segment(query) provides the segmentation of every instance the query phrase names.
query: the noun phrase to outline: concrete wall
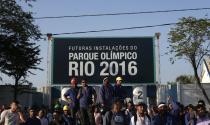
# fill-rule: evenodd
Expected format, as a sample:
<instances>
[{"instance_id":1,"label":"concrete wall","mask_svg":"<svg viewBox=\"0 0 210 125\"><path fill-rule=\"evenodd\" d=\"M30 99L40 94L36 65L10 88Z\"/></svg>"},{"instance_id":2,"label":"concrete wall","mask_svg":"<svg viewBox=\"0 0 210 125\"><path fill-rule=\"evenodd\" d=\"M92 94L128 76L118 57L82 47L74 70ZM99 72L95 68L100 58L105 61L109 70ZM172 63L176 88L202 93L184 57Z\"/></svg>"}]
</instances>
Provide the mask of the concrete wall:
<instances>
[{"instance_id":1,"label":"concrete wall","mask_svg":"<svg viewBox=\"0 0 210 125\"><path fill-rule=\"evenodd\" d=\"M180 102L186 106L186 105L190 104L197 105L198 100L202 99L203 100L207 103L199 87L195 84L179 84L175 85L157 85L157 103L162 102L166 102L167 96L169 96L169 95L173 97L175 101L176 101ZM210 84L202 84L206 91L208 96L210 97Z\"/></svg>"},{"instance_id":2,"label":"concrete wall","mask_svg":"<svg viewBox=\"0 0 210 125\"><path fill-rule=\"evenodd\" d=\"M177 94L179 97L178 96L179 101L183 103L185 105L192 104L196 105L198 101L199 100L201 99L205 101L206 103L207 105L207 103L199 87L195 84L178 84L177 87ZM205 89L205 92L206 90L208 96L210 97L210 84L202 84Z\"/></svg>"},{"instance_id":3,"label":"concrete wall","mask_svg":"<svg viewBox=\"0 0 210 125\"><path fill-rule=\"evenodd\" d=\"M26 93L19 94L17 99L20 103L21 105L25 107L26 106L30 106L34 104L42 105L42 94L38 92L35 92L31 93L30 91L26 91L28 92ZM13 99L13 95L14 91L11 85L0 85L0 105L9 105ZM27 90L30 90L29 86L25 86L23 87Z\"/></svg>"}]
</instances>

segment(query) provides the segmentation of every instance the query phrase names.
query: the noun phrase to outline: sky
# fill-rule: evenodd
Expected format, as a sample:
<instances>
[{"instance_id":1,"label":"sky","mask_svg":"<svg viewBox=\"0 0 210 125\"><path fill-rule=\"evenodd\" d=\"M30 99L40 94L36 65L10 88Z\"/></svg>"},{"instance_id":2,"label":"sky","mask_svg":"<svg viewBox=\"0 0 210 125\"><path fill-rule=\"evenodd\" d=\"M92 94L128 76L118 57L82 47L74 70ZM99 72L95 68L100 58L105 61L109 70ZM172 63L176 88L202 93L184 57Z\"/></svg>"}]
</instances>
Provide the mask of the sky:
<instances>
[{"instance_id":1,"label":"sky","mask_svg":"<svg viewBox=\"0 0 210 125\"><path fill-rule=\"evenodd\" d=\"M33 7L29 7L21 2L18 1L21 5L26 11L32 11L34 17L59 16L81 15L86 14L116 13L127 12L157 11L162 10L186 9L195 8L208 8L210 4L209 0L170 0L172 1L166 0L102 0L37 0L36 2L32 2ZM184 17L193 16L199 18L204 18L210 16L209 14L210 10L201 10L199 11L176 12L164 13L148 14L128 15L114 16L92 17L71 18L53 19L45 19L35 20L35 24L39 26L40 31L44 34L49 33L56 33L73 32L82 31L97 30L141 26L153 25L169 23L174 23L178 22L180 18ZM147 36L153 36L157 32L161 32L160 43L160 66L161 82L166 83L169 81L174 81L177 76L185 74L193 74L193 70L189 63L183 60L176 61L175 64L170 64L169 58L172 56L164 54L169 50L167 49L168 43L168 34L170 30L173 26L166 26L162 27L158 27L141 29L137 29L118 31L95 33L80 34L68 35L62 35L58 37L109 37L116 36L114 37ZM32 82L34 86L41 87L47 85L47 50L48 44L47 40L42 40L36 43L40 45L41 52L40 55L43 59L39 67L44 69L44 71L32 71L37 75L29 75L28 80ZM13 82L15 81L7 77L3 77L3 82Z\"/></svg>"}]
</instances>

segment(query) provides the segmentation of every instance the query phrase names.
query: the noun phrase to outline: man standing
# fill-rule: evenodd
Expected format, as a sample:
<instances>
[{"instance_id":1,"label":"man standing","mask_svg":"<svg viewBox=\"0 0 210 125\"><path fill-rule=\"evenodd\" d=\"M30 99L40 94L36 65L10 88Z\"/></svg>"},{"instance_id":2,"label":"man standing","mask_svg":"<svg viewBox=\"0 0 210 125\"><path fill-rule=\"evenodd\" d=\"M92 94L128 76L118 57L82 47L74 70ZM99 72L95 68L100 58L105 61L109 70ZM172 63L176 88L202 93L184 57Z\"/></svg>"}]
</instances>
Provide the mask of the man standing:
<instances>
[{"instance_id":1,"label":"man standing","mask_svg":"<svg viewBox=\"0 0 210 125\"><path fill-rule=\"evenodd\" d=\"M12 101L11 106L10 104L11 108L7 110L4 110L1 114L0 125L18 125L22 122L26 122L25 121L23 117L23 114L21 113L19 108L18 106L19 102L17 101Z\"/></svg>"},{"instance_id":2,"label":"man standing","mask_svg":"<svg viewBox=\"0 0 210 125\"><path fill-rule=\"evenodd\" d=\"M77 97L79 89L77 85L77 80L76 78L72 78L70 82L71 85L69 90L63 95L65 100L69 103L70 110L70 114L73 119L76 119L76 114L78 110L79 101L78 101Z\"/></svg>"},{"instance_id":3,"label":"man standing","mask_svg":"<svg viewBox=\"0 0 210 125\"><path fill-rule=\"evenodd\" d=\"M100 98L99 100L102 107L102 108L106 110L106 111L111 110L111 108L113 100L114 90L113 86L109 83L109 81L108 77L105 77L103 80L103 85L100 87L99 92L99 98Z\"/></svg>"},{"instance_id":4,"label":"man standing","mask_svg":"<svg viewBox=\"0 0 210 125\"><path fill-rule=\"evenodd\" d=\"M123 104L126 94L126 93L123 88L122 85L122 79L123 81L122 77L117 77L116 80L116 82L114 86L114 100L120 100L122 104Z\"/></svg>"},{"instance_id":5,"label":"man standing","mask_svg":"<svg viewBox=\"0 0 210 125\"><path fill-rule=\"evenodd\" d=\"M79 99L81 120L81 125L95 125L95 122L93 114L93 107L92 107L96 100L97 96L96 97L96 92L93 88L93 87L87 85L87 81L86 79L82 79L81 82L82 87L79 90L79 92L77 98ZM94 98L94 99L92 98L93 96Z\"/></svg>"}]
</instances>

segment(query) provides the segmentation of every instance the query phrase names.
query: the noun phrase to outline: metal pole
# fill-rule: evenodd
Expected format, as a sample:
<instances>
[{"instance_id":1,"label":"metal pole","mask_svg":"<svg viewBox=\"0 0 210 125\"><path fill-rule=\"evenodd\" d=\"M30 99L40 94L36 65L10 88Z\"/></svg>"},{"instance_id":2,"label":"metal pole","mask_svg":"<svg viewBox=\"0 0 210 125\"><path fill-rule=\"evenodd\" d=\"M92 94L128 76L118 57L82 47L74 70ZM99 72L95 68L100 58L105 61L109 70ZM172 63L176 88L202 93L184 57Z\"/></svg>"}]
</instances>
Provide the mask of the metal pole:
<instances>
[{"instance_id":1,"label":"metal pole","mask_svg":"<svg viewBox=\"0 0 210 125\"><path fill-rule=\"evenodd\" d=\"M156 32L158 33L155 33L155 35L157 39L157 44L158 58L158 62L157 60L158 64L158 83L161 84L161 80L160 71L160 37L161 33L160 32Z\"/></svg>"},{"instance_id":2,"label":"metal pole","mask_svg":"<svg viewBox=\"0 0 210 125\"><path fill-rule=\"evenodd\" d=\"M51 59L51 45L52 37L52 33L48 33L47 35L48 39L48 43L47 58L47 83L49 87L47 88L50 89L50 93L48 93L49 95L49 107L51 107L51 86L50 88L51 82L51 61L50 63Z\"/></svg>"},{"instance_id":3,"label":"metal pole","mask_svg":"<svg viewBox=\"0 0 210 125\"><path fill-rule=\"evenodd\" d=\"M177 99L180 103L181 101L181 86L180 82L177 82Z\"/></svg>"},{"instance_id":4,"label":"metal pole","mask_svg":"<svg viewBox=\"0 0 210 125\"><path fill-rule=\"evenodd\" d=\"M156 32L158 33L155 33L155 36L157 40L157 43L155 43L155 47L156 49L155 50L157 51L154 51L158 53L156 54L155 52L156 60L157 58L156 64L157 62L156 67L156 79L158 84L157 87L157 92L156 90L157 95L156 100L157 104L161 102L159 101L162 101L162 97L163 95L161 90L162 90L161 82L160 75L160 48L159 44L160 40L159 42L160 36L160 32Z\"/></svg>"},{"instance_id":5,"label":"metal pole","mask_svg":"<svg viewBox=\"0 0 210 125\"><path fill-rule=\"evenodd\" d=\"M51 72L50 74L51 70L50 64L51 54L51 46L52 34L50 33L47 34L48 39L48 43L47 56L47 84L50 85L50 78Z\"/></svg>"}]
</instances>

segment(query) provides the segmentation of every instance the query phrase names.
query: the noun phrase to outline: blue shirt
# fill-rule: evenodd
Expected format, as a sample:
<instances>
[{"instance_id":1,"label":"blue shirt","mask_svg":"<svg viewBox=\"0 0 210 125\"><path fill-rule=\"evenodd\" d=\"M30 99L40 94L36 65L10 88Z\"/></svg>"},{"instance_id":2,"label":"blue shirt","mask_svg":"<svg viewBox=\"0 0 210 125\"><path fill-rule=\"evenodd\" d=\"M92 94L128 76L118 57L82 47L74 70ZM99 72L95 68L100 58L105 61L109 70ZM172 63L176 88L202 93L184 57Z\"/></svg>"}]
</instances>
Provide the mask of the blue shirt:
<instances>
[{"instance_id":1,"label":"blue shirt","mask_svg":"<svg viewBox=\"0 0 210 125\"><path fill-rule=\"evenodd\" d=\"M78 87L74 88L70 88L64 95L65 96L67 96L74 102L69 104L70 108L77 108L79 103L79 99L78 101L77 96L79 89Z\"/></svg>"},{"instance_id":2,"label":"blue shirt","mask_svg":"<svg viewBox=\"0 0 210 125\"><path fill-rule=\"evenodd\" d=\"M100 103L105 105L106 107L110 107L111 109L113 99L114 91L114 89L112 85L110 84L106 86L102 85L100 88L99 93Z\"/></svg>"},{"instance_id":3,"label":"blue shirt","mask_svg":"<svg viewBox=\"0 0 210 125\"><path fill-rule=\"evenodd\" d=\"M169 103L172 104L173 109L168 113L171 115L172 123L172 125L177 125L178 124L180 119L179 116L179 112L180 112L178 104L172 100L169 100Z\"/></svg>"},{"instance_id":4,"label":"blue shirt","mask_svg":"<svg viewBox=\"0 0 210 125\"><path fill-rule=\"evenodd\" d=\"M80 104L80 108L89 108L87 107L93 103L92 98L92 97L95 93L95 89L94 91L93 87L89 86L85 87L80 88L78 95L80 96L79 102Z\"/></svg>"}]
</instances>

